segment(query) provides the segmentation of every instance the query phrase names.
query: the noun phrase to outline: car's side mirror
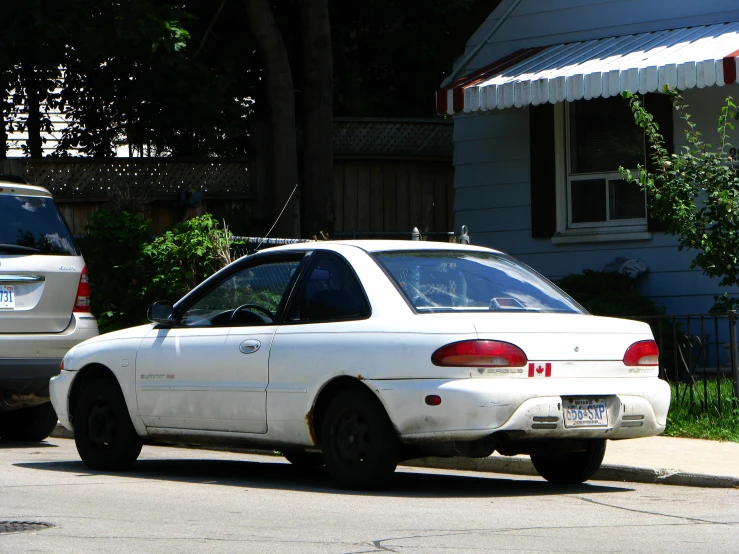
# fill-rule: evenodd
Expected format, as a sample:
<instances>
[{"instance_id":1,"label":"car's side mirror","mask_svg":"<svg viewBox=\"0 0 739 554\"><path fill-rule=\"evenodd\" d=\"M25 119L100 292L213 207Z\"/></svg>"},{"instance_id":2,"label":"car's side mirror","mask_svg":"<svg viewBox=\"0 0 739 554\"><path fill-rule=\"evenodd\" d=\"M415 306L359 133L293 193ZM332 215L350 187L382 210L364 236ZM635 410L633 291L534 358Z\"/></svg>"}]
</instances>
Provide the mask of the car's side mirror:
<instances>
[{"instance_id":1,"label":"car's side mirror","mask_svg":"<svg viewBox=\"0 0 739 554\"><path fill-rule=\"evenodd\" d=\"M149 306L147 313L147 317L150 322L167 325L172 325L174 322L174 313L173 304L168 301L156 301Z\"/></svg>"}]
</instances>

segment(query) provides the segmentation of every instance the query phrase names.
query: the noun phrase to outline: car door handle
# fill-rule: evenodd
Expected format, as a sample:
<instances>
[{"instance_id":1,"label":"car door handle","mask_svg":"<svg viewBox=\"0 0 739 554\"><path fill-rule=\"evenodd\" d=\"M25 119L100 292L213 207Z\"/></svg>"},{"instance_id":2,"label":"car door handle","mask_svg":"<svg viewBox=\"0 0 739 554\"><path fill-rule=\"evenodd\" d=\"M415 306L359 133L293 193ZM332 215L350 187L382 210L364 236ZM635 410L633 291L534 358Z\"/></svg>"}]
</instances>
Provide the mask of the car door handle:
<instances>
[{"instance_id":1,"label":"car door handle","mask_svg":"<svg viewBox=\"0 0 739 554\"><path fill-rule=\"evenodd\" d=\"M261 342L256 339L248 339L241 342L239 346L239 351L245 354L250 354L256 352L261 346Z\"/></svg>"}]
</instances>

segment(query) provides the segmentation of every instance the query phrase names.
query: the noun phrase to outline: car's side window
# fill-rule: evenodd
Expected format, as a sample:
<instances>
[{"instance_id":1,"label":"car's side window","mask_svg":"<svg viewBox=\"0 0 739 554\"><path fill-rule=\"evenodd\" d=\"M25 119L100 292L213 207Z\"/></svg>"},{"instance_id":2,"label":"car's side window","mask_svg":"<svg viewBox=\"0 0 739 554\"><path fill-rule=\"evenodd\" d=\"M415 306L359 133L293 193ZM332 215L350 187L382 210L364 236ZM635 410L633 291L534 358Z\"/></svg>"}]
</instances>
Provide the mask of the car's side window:
<instances>
[{"instance_id":1,"label":"car's side window","mask_svg":"<svg viewBox=\"0 0 739 554\"><path fill-rule=\"evenodd\" d=\"M342 320L361 319L370 315L370 309L364 291L355 274L346 261L335 255L324 253L317 253L313 257L304 277L301 281L288 313L287 322L313 323Z\"/></svg>"},{"instance_id":2,"label":"car's side window","mask_svg":"<svg viewBox=\"0 0 739 554\"><path fill-rule=\"evenodd\" d=\"M266 325L275 322L275 314L293 274L299 265L299 260L283 260L260 264L238 271L220 283L212 290L184 311L180 319L180 324L188 327L211 326Z\"/></svg>"}]
</instances>

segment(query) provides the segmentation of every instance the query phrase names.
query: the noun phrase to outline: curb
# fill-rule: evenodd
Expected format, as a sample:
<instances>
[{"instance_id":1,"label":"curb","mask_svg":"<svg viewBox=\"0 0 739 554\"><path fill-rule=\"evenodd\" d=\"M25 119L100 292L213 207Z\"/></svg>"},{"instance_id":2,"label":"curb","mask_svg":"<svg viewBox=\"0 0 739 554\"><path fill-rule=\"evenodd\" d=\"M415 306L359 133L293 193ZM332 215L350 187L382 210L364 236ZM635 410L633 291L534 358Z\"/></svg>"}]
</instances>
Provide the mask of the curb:
<instances>
[{"instance_id":1,"label":"curb","mask_svg":"<svg viewBox=\"0 0 739 554\"><path fill-rule=\"evenodd\" d=\"M673 485L712 488L739 488L739 477L718 476L683 472L679 470L642 468L637 467L603 464L590 480L595 480ZM494 455L487 458L477 459L456 457L450 458L427 458L405 462L400 464L411 467L418 467L499 473L530 476L539 476L529 459L520 457L506 457Z\"/></svg>"},{"instance_id":2,"label":"curb","mask_svg":"<svg viewBox=\"0 0 739 554\"><path fill-rule=\"evenodd\" d=\"M595 473L592 480L659 484L711 488L739 488L739 477L718 476L683 472L677 470L643 468L605 464ZM444 458L432 457L402 462L401 466L425 468L473 471L530 476L539 476L528 458L493 455L486 458L468 458L458 457ZM51 437L73 439L73 433L58 423L56 429L51 433ZM238 449L245 453L270 456L270 451L246 449ZM224 448L207 447L208 450L233 450Z\"/></svg>"}]
</instances>

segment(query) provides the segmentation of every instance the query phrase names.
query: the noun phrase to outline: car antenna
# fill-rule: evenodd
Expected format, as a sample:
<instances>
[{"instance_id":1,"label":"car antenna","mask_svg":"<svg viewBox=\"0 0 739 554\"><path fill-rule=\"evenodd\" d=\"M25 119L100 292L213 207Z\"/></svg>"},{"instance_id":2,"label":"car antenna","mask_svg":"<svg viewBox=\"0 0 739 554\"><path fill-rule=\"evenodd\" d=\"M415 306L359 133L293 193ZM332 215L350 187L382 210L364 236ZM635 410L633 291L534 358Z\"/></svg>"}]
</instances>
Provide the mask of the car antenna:
<instances>
[{"instance_id":1,"label":"car antenna","mask_svg":"<svg viewBox=\"0 0 739 554\"><path fill-rule=\"evenodd\" d=\"M269 230L264 237L262 237L260 241L254 250L256 253L260 247L269 236L279 221L284 212L291 200L294 194L298 188L297 182L281 211L272 226Z\"/></svg>"}]
</instances>

